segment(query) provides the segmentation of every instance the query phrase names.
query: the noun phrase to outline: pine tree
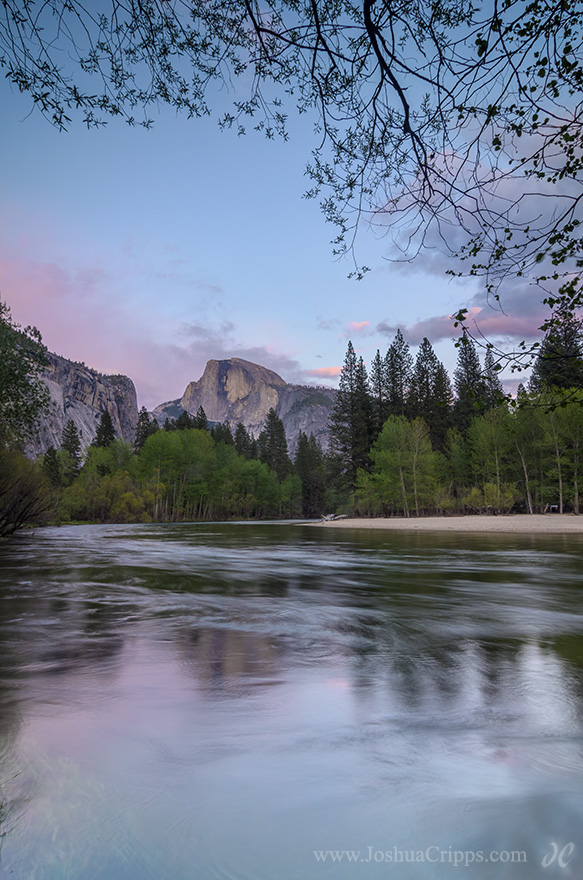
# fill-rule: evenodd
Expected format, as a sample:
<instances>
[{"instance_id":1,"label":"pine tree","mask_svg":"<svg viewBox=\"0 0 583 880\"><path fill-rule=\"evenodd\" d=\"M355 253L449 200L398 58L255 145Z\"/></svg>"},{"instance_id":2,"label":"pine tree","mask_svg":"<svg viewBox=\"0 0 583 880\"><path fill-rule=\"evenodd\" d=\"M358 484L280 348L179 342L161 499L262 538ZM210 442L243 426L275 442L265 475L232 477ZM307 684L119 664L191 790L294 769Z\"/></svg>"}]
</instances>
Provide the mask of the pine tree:
<instances>
[{"instance_id":1,"label":"pine tree","mask_svg":"<svg viewBox=\"0 0 583 880\"><path fill-rule=\"evenodd\" d=\"M454 417L455 425L462 433L466 432L473 418L483 412L486 407L486 386L475 344L469 335L464 334L459 342L459 349L456 369L454 373L454 385L456 393L456 398L454 406Z\"/></svg>"},{"instance_id":2,"label":"pine tree","mask_svg":"<svg viewBox=\"0 0 583 880\"><path fill-rule=\"evenodd\" d=\"M446 371L443 365L438 359L428 339L424 338L419 348L412 374L409 410L411 417L421 417L428 427L433 446L437 449L443 449L447 432L451 426L451 406L452 398L451 385Z\"/></svg>"},{"instance_id":3,"label":"pine tree","mask_svg":"<svg viewBox=\"0 0 583 880\"><path fill-rule=\"evenodd\" d=\"M55 449L52 446L48 448L43 457L42 464L42 469L52 485L57 487L61 485L63 476L63 471L61 462Z\"/></svg>"},{"instance_id":4,"label":"pine tree","mask_svg":"<svg viewBox=\"0 0 583 880\"><path fill-rule=\"evenodd\" d=\"M104 448L108 447L115 439L115 432L110 414L107 409L102 413L95 437L91 445L95 447Z\"/></svg>"},{"instance_id":5,"label":"pine tree","mask_svg":"<svg viewBox=\"0 0 583 880\"><path fill-rule=\"evenodd\" d=\"M281 483L291 471L291 462L288 456L287 443L284 425L271 406L266 418L265 426L258 438L259 459L276 472Z\"/></svg>"},{"instance_id":6,"label":"pine tree","mask_svg":"<svg viewBox=\"0 0 583 880\"><path fill-rule=\"evenodd\" d=\"M70 464L67 470L67 476L73 478L79 473L81 466L81 440L79 432L74 422L70 419L66 424L62 434L61 449L66 451L69 455Z\"/></svg>"},{"instance_id":7,"label":"pine tree","mask_svg":"<svg viewBox=\"0 0 583 880\"><path fill-rule=\"evenodd\" d=\"M175 422L175 430L187 430L195 427L195 421L193 417L184 409Z\"/></svg>"},{"instance_id":8,"label":"pine tree","mask_svg":"<svg viewBox=\"0 0 583 880\"><path fill-rule=\"evenodd\" d=\"M200 430L209 430L209 425L207 417L204 409L202 405L200 405L197 411L196 415L193 420L193 427Z\"/></svg>"},{"instance_id":9,"label":"pine tree","mask_svg":"<svg viewBox=\"0 0 583 880\"><path fill-rule=\"evenodd\" d=\"M353 489L359 468L367 469L370 465L369 452L373 434L373 414L366 372L362 358L358 359L350 340L339 381L339 388L330 418L330 442L332 455L337 464L338 475Z\"/></svg>"},{"instance_id":10,"label":"pine tree","mask_svg":"<svg viewBox=\"0 0 583 880\"><path fill-rule=\"evenodd\" d=\"M234 443L236 452L240 455L247 459L251 457L250 452L251 439L244 425L240 421L236 427L234 437Z\"/></svg>"},{"instance_id":11,"label":"pine tree","mask_svg":"<svg viewBox=\"0 0 583 880\"><path fill-rule=\"evenodd\" d=\"M569 312L556 316L555 322L544 338L541 344L529 384L529 390L536 393L553 388L564 390L583 387L583 352L582 321Z\"/></svg>"},{"instance_id":12,"label":"pine tree","mask_svg":"<svg viewBox=\"0 0 583 880\"><path fill-rule=\"evenodd\" d=\"M428 339L424 338L419 348L412 372L410 400L410 413L422 418L429 424L430 420L428 417L433 408L434 389L439 362L431 344Z\"/></svg>"},{"instance_id":13,"label":"pine tree","mask_svg":"<svg viewBox=\"0 0 583 880\"><path fill-rule=\"evenodd\" d=\"M485 402L486 408L494 408L500 405L505 399L504 390L499 375L499 371L491 349L488 348L485 356L483 376L485 384Z\"/></svg>"},{"instance_id":14,"label":"pine tree","mask_svg":"<svg viewBox=\"0 0 583 880\"><path fill-rule=\"evenodd\" d=\"M210 432L215 443L223 443L230 446L234 446L234 438L229 424L226 420L224 423L214 425Z\"/></svg>"},{"instance_id":15,"label":"pine tree","mask_svg":"<svg viewBox=\"0 0 583 880\"><path fill-rule=\"evenodd\" d=\"M386 366L385 361L380 354L378 348L376 354L371 363L369 381L372 397L374 412L375 426L375 436L379 433L388 415L387 409L386 386Z\"/></svg>"},{"instance_id":16,"label":"pine tree","mask_svg":"<svg viewBox=\"0 0 583 880\"><path fill-rule=\"evenodd\" d=\"M436 450L443 451L445 447L447 435L452 426L453 416L453 394L451 382L447 371L442 363L438 362L434 388L434 400L435 406L429 425L432 444Z\"/></svg>"},{"instance_id":17,"label":"pine tree","mask_svg":"<svg viewBox=\"0 0 583 880\"><path fill-rule=\"evenodd\" d=\"M300 430L295 460L295 469L301 483L302 505L302 516L313 517L320 515L324 510L326 491L326 484L323 452L320 445L312 433L309 438Z\"/></svg>"},{"instance_id":18,"label":"pine tree","mask_svg":"<svg viewBox=\"0 0 583 880\"><path fill-rule=\"evenodd\" d=\"M387 411L389 415L407 415L413 368L413 359L409 347L400 330L397 330L395 337L389 348L385 357L385 376L387 403Z\"/></svg>"},{"instance_id":19,"label":"pine tree","mask_svg":"<svg viewBox=\"0 0 583 880\"><path fill-rule=\"evenodd\" d=\"M134 443L134 451L137 455L149 436L150 436L158 430L158 424L156 419L151 419L148 412L144 406L142 406L139 412Z\"/></svg>"}]
</instances>

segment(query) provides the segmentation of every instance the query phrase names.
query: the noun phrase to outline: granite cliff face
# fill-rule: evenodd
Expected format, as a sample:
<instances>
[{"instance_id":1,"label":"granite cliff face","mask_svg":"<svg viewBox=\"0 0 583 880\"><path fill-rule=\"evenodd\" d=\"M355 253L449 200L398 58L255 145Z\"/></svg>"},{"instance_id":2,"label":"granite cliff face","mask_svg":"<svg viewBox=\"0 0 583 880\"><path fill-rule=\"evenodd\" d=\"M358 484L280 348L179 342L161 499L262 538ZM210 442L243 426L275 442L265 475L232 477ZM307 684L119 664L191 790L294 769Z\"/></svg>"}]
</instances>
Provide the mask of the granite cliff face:
<instances>
[{"instance_id":1,"label":"granite cliff face","mask_svg":"<svg viewBox=\"0 0 583 880\"><path fill-rule=\"evenodd\" d=\"M125 376L106 376L81 364L73 362L54 354L49 354L49 364L44 372L43 378L50 391L51 403L48 413L41 418L37 439L27 449L28 454L35 457L45 452L51 446L59 448L64 426L71 419L80 431L83 449L93 440L102 413L107 409L110 414L117 437L133 443L138 414L136 392L133 382Z\"/></svg>"},{"instance_id":2,"label":"granite cliff face","mask_svg":"<svg viewBox=\"0 0 583 880\"><path fill-rule=\"evenodd\" d=\"M288 384L275 372L237 357L224 360L208 360L202 377L197 381L189 383L181 399L162 404L154 410L154 414L162 423L166 417L175 418L184 410L194 415L201 405L204 409L208 419L215 422L228 421L233 428L240 421L256 438L263 427L268 411L272 407L284 423L290 452L294 452L300 430L308 434L313 433L326 449L328 419L336 394L335 390Z\"/></svg>"}]
</instances>

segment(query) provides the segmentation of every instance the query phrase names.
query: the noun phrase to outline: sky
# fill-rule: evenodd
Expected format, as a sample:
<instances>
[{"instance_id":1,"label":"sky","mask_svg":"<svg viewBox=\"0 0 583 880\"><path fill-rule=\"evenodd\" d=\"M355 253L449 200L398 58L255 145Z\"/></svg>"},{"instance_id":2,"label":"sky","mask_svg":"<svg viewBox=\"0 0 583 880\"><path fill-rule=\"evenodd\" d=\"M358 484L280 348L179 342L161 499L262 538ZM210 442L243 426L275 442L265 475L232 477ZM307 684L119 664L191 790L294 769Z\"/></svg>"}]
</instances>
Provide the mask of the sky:
<instances>
[{"instance_id":1,"label":"sky","mask_svg":"<svg viewBox=\"0 0 583 880\"><path fill-rule=\"evenodd\" d=\"M313 143L309 119L293 121L289 142L267 141L260 133L238 138L233 132L221 132L214 119L188 120L165 108L154 115L155 126L149 131L112 120L104 129L87 131L79 124L59 133L31 105L30 99L0 80L2 189L0 195L0 298L7 302L17 323L37 326L50 350L103 372L128 374L136 385L139 404L150 408L181 396L188 382L199 379L209 358L242 357L277 371L287 382L336 386L349 339L368 365L378 348L383 355L400 327L413 350L426 335L451 373L456 363L455 329L449 316L464 306L470 308L474 329L511 348L518 340L534 336L544 317L536 294L526 288L507 291L504 299L505 315L489 307L476 279L453 280L444 274L450 263L436 251L430 251L410 265L389 260L389 239L363 227L356 246L358 261L371 267L362 281L350 280L351 260L334 258L330 241L336 230L325 222L317 201L302 198L310 183L304 173Z\"/></svg>"}]
</instances>

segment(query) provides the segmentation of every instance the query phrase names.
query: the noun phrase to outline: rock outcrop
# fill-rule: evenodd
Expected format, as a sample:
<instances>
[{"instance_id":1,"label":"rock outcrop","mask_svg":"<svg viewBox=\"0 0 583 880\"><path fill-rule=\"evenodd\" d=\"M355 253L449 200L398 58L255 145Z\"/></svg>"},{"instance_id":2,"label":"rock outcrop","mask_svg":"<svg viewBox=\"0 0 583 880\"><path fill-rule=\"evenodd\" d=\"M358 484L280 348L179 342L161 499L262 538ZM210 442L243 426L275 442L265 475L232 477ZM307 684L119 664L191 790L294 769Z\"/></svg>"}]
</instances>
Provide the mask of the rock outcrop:
<instances>
[{"instance_id":1,"label":"rock outcrop","mask_svg":"<svg viewBox=\"0 0 583 880\"><path fill-rule=\"evenodd\" d=\"M133 443L138 413L135 385L128 377L120 375L104 375L83 365L51 353L43 377L50 391L51 403L48 411L41 419L37 438L27 448L28 455L35 457L45 452L50 446L59 447L64 426L71 419L80 431L82 447L87 447L95 436L98 423L103 412L108 409L117 437Z\"/></svg>"},{"instance_id":2,"label":"rock outcrop","mask_svg":"<svg viewBox=\"0 0 583 880\"><path fill-rule=\"evenodd\" d=\"M204 409L208 419L213 422L228 422L233 428L240 421L256 438L263 427L268 411L272 407L284 423L290 453L294 452L300 430L308 434L313 433L326 449L328 441L328 419L337 392L331 389L289 384L276 373L262 366L237 358L208 361L202 377L197 381L189 383L182 398L162 404L155 409L153 413L161 423L166 417L176 418L183 409L194 415L201 405Z\"/></svg>"}]
</instances>

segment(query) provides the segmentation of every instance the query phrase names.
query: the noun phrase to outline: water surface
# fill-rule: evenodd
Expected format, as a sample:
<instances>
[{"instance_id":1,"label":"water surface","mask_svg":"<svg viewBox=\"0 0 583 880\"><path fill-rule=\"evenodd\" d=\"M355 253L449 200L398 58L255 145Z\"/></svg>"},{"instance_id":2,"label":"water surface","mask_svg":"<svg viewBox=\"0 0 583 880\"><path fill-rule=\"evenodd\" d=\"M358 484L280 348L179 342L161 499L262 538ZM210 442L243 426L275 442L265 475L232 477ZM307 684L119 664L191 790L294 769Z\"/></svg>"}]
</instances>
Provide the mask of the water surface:
<instances>
[{"instance_id":1,"label":"water surface","mask_svg":"<svg viewBox=\"0 0 583 880\"><path fill-rule=\"evenodd\" d=\"M123 880L375 878L522 878L583 876L583 543L579 537L439 535L322 530L297 524L72 526L22 535L0 546L0 786L3 814L0 876L19 880Z\"/></svg>"}]
</instances>

